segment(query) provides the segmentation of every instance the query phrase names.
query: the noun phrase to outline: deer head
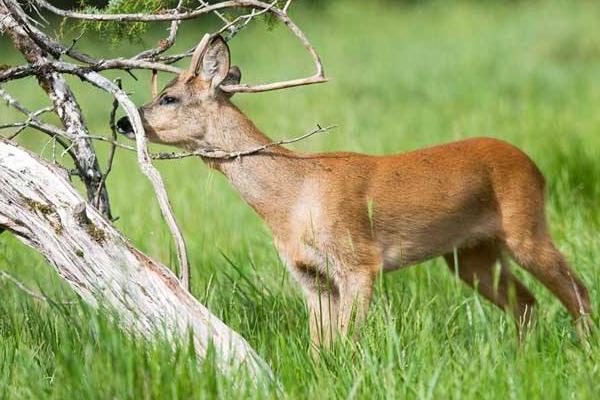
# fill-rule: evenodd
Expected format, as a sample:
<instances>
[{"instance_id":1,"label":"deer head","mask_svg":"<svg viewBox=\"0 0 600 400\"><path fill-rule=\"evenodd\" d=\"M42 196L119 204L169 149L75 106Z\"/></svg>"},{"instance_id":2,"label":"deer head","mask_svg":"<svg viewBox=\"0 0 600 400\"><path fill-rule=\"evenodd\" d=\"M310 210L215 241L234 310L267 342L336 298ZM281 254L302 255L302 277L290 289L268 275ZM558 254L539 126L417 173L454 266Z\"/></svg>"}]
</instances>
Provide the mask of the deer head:
<instances>
[{"instance_id":1,"label":"deer head","mask_svg":"<svg viewBox=\"0 0 600 400\"><path fill-rule=\"evenodd\" d=\"M221 85L238 85L242 74L237 66L230 67L230 53L226 42L219 36L205 35L193 53L189 68L182 72L165 87L160 94L149 103L139 108L147 138L152 142L171 145L187 149L210 148L215 145L209 136L211 121L220 116L223 107L233 107L229 101L232 94L219 89ZM118 131L129 138L134 139L133 128L128 117L123 117L117 123Z\"/></svg>"}]
</instances>

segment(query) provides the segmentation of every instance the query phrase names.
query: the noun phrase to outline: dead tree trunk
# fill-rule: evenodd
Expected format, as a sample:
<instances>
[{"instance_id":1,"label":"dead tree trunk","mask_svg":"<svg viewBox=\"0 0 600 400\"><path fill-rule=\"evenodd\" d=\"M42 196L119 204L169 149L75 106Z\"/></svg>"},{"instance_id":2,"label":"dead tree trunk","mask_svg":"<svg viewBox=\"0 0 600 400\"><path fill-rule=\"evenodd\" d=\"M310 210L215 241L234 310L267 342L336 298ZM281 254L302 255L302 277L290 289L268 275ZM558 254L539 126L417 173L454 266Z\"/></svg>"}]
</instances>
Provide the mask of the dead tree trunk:
<instances>
[{"instance_id":1,"label":"dead tree trunk","mask_svg":"<svg viewBox=\"0 0 600 400\"><path fill-rule=\"evenodd\" d=\"M58 273L86 302L95 307L107 306L115 311L125 328L151 340L158 334L185 339L190 331L198 355L204 357L210 342L215 346L218 366L223 372L242 366L246 368L255 381L272 376L270 370L243 338L229 328L187 292L168 268L149 258L133 247L95 208L91 207L69 183L64 169L41 160L36 155L5 140L0 140L0 228L13 232L20 240L42 254L54 267Z\"/></svg>"}]
</instances>

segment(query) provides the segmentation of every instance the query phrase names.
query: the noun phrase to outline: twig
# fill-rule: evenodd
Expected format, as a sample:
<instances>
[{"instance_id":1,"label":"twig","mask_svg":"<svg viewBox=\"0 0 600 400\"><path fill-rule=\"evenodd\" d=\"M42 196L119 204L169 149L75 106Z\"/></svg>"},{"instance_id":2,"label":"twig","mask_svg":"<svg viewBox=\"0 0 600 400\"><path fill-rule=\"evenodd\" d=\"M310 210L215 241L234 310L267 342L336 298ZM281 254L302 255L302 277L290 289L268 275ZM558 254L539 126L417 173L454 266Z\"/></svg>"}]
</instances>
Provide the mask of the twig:
<instances>
[{"instance_id":1,"label":"twig","mask_svg":"<svg viewBox=\"0 0 600 400\"><path fill-rule=\"evenodd\" d=\"M42 113L53 111L53 107L46 107L44 108L39 110L30 114L29 114L28 118L18 130L8 137L9 141L14 139L24 130L30 125L29 123L32 119L36 119L38 115L44 114Z\"/></svg>"},{"instance_id":2,"label":"twig","mask_svg":"<svg viewBox=\"0 0 600 400\"><path fill-rule=\"evenodd\" d=\"M41 122L35 119L31 119L29 120L20 122L16 122L0 125L0 129L14 128L16 127L21 128L25 127L25 128L29 127L34 128L49 135L54 136L61 136L70 140L71 138L66 131L52 125ZM93 138L91 135L85 135L88 137Z\"/></svg>"},{"instance_id":3,"label":"twig","mask_svg":"<svg viewBox=\"0 0 600 400\"><path fill-rule=\"evenodd\" d=\"M154 160L173 160L186 158L196 156L213 159L232 159L255 154L262 152L272 147L282 145L294 143L305 139L316 134L323 133L338 127L334 125L323 127L318 125L315 129L298 137L271 142L257 147L245 150L229 152L219 149L203 149L190 152L182 152L178 153L172 152L149 153L150 158ZM103 136L91 135L87 135L83 137L109 143L113 148L117 147L130 151L138 151L135 147L124 144L112 139ZM0 129L5 128L22 126L26 123L10 123L12 124L0 125ZM30 126L37 128L34 124Z\"/></svg>"},{"instance_id":4,"label":"twig","mask_svg":"<svg viewBox=\"0 0 600 400\"><path fill-rule=\"evenodd\" d=\"M142 52L132 58L135 59L141 59L145 58L152 59L158 55L163 53L173 46L175 42L179 26L181 22L180 20L176 20L171 22L169 33L168 37L160 41L158 47ZM175 9L176 13L181 11L183 4L183 0L179 0Z\"/></svg>"},{"instance_id":5,"label":"twig","mask_svg":"<svg viewBox=\"0 0 600 400\"><path fill-rule=\"evenodd\" d=\"M48 21L39 10L36 6L35 4L29 3L28 2L29 7L34 10L37 15L44 23L48 24ZM41 25L39 22L32 18L29 18L29 21L35 24L40 25Z\"/></svg>"},{"instance_id":6,"label":"twig","mask_svg":"<svg viewBox=\"0 0 600 400\"><path fill-rule=\"evenodd\" d=\"M229 24L230 22L222 13L216 10L215 9L214 14L226 24ZM202 6L206 7L210 5L209 3L203 0L199 0L199 2Z\"/></svg>"},{"instance_id":7,"label":"twig","mask_svg":"<svg viewBox=\"0 0 600 400\"><path fill-rule=\"evenodd\" d=\"M22 126L9 136L8 137L9 140L13 140L22 132L26 129L27 125L25 124ZM3 124L2 128L6 127Z\"/></svg>"},{"instance_id":8,"label":"twig","mask_svg":"<svg viewBox=\"0 0 600 400\"><path fill-rule=\"evenodd\" d=\"M195 47L192 48L182 53L175 54L164 56L159 56L155 58L155 61L160 62L162 62L166 64L171 64L176 62L182 59L190 56L193 54Z\"/></svg>"},{"instance_id":9,"label":"twig","mask_svg":"<svg viewBox=\"0 0 600 400\"><path fill-rule=\"evenodd\" d=\"M337 127L336 125L322 127L318 124L315 129L298 137L270 142L264 145L245 150L229 152L219 149L203 149L192 152L184 153L156 153L152 155L154 159L164 160L167 159L179 159L194 156L199 156L214 159L232 159L256 154L264 151L272 147L282 145L294 143L305 139L316 134L326 132Z\"/></svg>"},{"instance_id":10,"label":"twig","mask_svg":"<svg viewBox=\"0 0 600 400\"><path fill-rule=\"evenodd\" d=\"M225 158L236 158L240 157L254 154L259 153L271 147L288 144L294 143L305 139L316 134L326 132L337 127L337 125L333 125L325 127L321 127L321 126L317 124L317 127L313 130L303 135L294 138L288 139L284 139L266 144L252 149L230 153L226 153Z\"/></svg>"},{"instance_id":11,"label":"twig","mask_svg":"<svg viewBox=\"0 0 600 400\"><path fill-rule=\"evenodd\" d=\"M76 75L95 86L112 94L127 113L136 133L136 148L138 156L138 162L142 171L148 178L152 184L163 215L171 232L176 245L181 277L183 286L189 290L189 265L186 246L184 238L178 225L169 201L168 196L161 177L157 170L151 165L151 158L147 149L147 142L140 117L136 107L126 94L119 87L109 80L95 72L67 63L60 61L48 62L53 65L55 70ZM78 139L92 139L91 135L78 135ZM109 139L110 142L117 143Z\"/></svg>"},{"instance_id":12,"label":"twig","mask_svg":"<svg viewBox=\"0 0 600 400\"><path fill-rule=\"evenodd\" d=\"M109 69L121 69L128 70L133 68L138 69L154 69L174 73L180 73L181 69L159 63L143 60L137 60L122 58L111 59L107 60L101 59L97 59L91 56L77 51L73 49L77 39L68 48L31 25L27 24L25 20L27 16L14 0L8 0L3 3L11 11L11 16L15 19L19 26L38 47L58 59L63 55L67 55L78 61L85 63L92 70L97 71ZM5 70L4 74L0 74L0 81L2 81L1 77L7 73Z\"/></svg>"},{"instance_id":13,"label":"twig","mask_svg":"<svg viewBox=\"0 0 600 400\"><path fill-rule=\"evenodd\" d=\"M112 107L109 118L109 124L111 131L112 139L110 151L108 156L107 165L101 181L101 186L99 187L105 186L108 176L112 170L114 158L116 152L117 144L117 135L115 119L116 119L116 112L119 105L118 101L114 98L112 105ZM122 90L122 83L120 78L116 78L115 82L118 88ZM96 194L96 205L100 200L100 193L99 190Z\"/></svg>"},{"instance_id":14,"label":"twig","mask_svg":"<svg viewBox=\"0 0 600 400\"><path fill-rule=\"evenodd\" d=\"M214 35L223 33L228 29L229 33L225 39L227 41L232 39L238 32L249 24L254 18L267 12L276 5L278 0L273 0L269 5L269 7L265 8L258 12L253 7L251 13L239 16L233 20L228 22L222 27L214 33ZM245 21L239 25L236 24L243 19Z\"/></svg>"},{"instance_id":15,"label":"twig","mask_svg":"<svg viewBox=\"0 0 600 400\"><path fill-rule=\"evenodd\" d=\"M85 32L83 30L78 36L73 39L71 45L66 49L65 50L63 54L68 54L73 52L74 48L77 43L83 36Z\"/></svg>"},{"instance_id":16,"label":"twig","mask_svg":"<svg viewBox=\"0 0 600 400\"><path fill-rule=\"evenodd\" d=\"M1 87L0 88L0 96L6 101L7 105L12 106L20 112L27 116L27 120L23 122L18 122L1 125L0 129L16 127L20 127L19 130L8 137L11 140L15 138L22 130L28 127L34 128L44 133L56 138L56 140L64 149L68 151L76 166L76 167L80 168L77 157L71 149L71 145L62 139L72 140L74 138L64 130L47 123L41 122L37 117L45 112L51 111L55 107L46 107L34 112L30 111L22 105Z\"/></svg>"},{"instance_id":17,"label":"twig","mask_svg":"<svg viewBox=\"0 0 600 400\"><path fill-rule=\"evenodd\" d=\"M46 64L37 63L35 64L28 64L0 70L0 83L10 80L14 80L30 76L35 75L37 70L43 67Z\"/></svg>"},{"instance_id":18,"label":"twig","mask_svg":"<svg viewBox=\"0 0 600 400\"><path fill-rule=\"evenodd\" d=\"M44 0L35 0L38 4L59 15L67 17L100 21L176 21L195 18L210 12L233 7L256 8L272 14L278 19L295 35L312 57L316 70L315 74L309 77L271 83L254 85L243 84L222 86L221 89L227 92L253 93L327 82L319 55L300 28L289 18L286 12L275 7L273 3L266 3L254 0L245 0L227 1L210 5L185 12L179 12L175 10L169 10L161 14L89 14L63 10L53 6ZM163 63L132 59L125 59L97 60L81 53L66 49L58 43L49 46L48 40L40 40L41 33L31 26L28 33L38 44L53 54L61 54L65 52L79 61L85 62L90 70L97 71L108 69L151 69L174 73L182 73L181 69ZM0 73L0 81L31 75L35 73L35 69L22 68L18 70L10 69ZM169 61L186 57L188 53L174 57L163 59ZM246 18L248 23L253 17L252 13L235 19Z\"/></svg>"},{"instance_id":19,"label":"twig","mask_svg":"<svg viewBox=\"0 0 600 400\"><path fill-rule=\"evenodd\" d=\"M57 301L53 300L42 294L36 293L10 274L0 269L0 278L9 281L15 285L19 289L23 292L35 299L48 303L58 304L63 305L75 305L79 303L76 301Z\"/></svg>"}]
</instances>

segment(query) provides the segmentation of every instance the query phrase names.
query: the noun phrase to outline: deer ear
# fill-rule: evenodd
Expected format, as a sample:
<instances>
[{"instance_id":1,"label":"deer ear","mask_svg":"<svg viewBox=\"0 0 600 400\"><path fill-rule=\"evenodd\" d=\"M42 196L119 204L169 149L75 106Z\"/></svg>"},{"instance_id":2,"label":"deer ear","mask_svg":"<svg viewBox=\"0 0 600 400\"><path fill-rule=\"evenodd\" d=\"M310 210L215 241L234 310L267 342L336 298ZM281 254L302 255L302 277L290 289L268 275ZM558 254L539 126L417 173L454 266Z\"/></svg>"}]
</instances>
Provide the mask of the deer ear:
<instances>
[{"instance_id":1,"label":"deer ear","mask_svg":"<svg viewBox=\"0 0 600 400\"><path fill-rule=\"evenodd\" d=\"M202 61L202 69L200 75L201 79L210 83L210 88L215 89L219 87L226 78L230 70L230 55L228 46L221 36L215 36L209 44Z\"/></svg>"}]
</instances>

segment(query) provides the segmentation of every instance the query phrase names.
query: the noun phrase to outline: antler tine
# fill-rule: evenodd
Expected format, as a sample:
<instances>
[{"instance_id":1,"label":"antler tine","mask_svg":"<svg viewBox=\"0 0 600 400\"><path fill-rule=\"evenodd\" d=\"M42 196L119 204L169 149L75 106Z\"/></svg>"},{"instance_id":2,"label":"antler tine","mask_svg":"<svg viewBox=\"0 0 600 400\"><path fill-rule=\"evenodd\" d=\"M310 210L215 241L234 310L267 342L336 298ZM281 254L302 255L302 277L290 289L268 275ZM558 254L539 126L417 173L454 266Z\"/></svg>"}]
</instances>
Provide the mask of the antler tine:
<instances>
[{"instance_id":1,"label":"antler tine","mask_svg":"<svg viewBox=\"0 0 600 400\"><path fill-rule=\"evenodd\" d=\"M200 62L201 62L207 47L212 37L212 34L205 34L197 46L193 53L190 63L189 70L188 70L191 75L197 75L197 69Z\"/></svg>"}]
</instances>

